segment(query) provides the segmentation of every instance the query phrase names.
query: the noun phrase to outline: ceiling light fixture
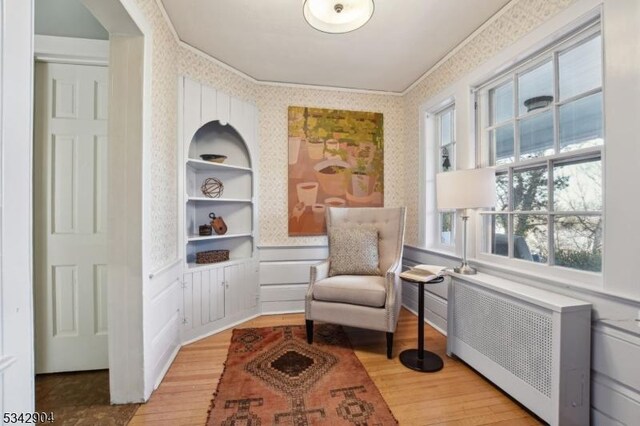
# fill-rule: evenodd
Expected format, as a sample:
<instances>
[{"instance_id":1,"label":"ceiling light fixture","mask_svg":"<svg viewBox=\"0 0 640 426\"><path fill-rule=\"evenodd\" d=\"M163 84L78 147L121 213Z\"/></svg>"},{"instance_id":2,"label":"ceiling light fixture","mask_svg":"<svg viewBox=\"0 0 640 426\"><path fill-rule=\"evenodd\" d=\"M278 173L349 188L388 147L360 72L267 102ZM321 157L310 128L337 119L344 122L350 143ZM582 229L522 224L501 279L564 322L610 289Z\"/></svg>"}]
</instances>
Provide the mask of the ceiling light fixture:
<instances>
[{"instance_id":1,"label":"ceiling light fixture","mask_svg":"<svg viewBox=\"0 0 640 426\"><path fill-rule=\"evenodd\" d=\"M375 8L373 0L305 0L303 8L303 13L306 20L312 27L320 31L328 33L344 33L356 30L366 24L371 18Z\"/></svg>"}]
</instances>

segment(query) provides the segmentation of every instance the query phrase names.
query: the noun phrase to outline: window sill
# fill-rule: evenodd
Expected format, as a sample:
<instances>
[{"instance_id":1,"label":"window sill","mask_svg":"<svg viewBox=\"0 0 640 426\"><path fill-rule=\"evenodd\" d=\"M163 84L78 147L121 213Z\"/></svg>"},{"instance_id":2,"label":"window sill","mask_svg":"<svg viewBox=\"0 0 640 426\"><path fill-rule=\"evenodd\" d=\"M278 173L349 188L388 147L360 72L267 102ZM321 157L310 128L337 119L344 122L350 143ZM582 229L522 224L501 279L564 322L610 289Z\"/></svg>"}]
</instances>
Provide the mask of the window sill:
<instances>
[{"instance_id":1,"label":"window sill","mask_svg":"<svg viewBox=\"0 0 640 426\"><path fill-rule=\"evenodd\" d=\"M515 279L525 284L552 291L562 289L581 294L591 295L619 302L627 303L629 302L640 303L640 299L635 298L620 294L605 291L602 287L595 287L590 285L586 285L579 281L567 279L561 279L540 274L530 271L524 271L520 269L509 266L501 265L483 260L474 259L470 259L469 263L480 271L509 279Z\"/></svg>"},{"instance_id":2,"label":"window sill","mask_svg":"<svg viewBox=\"0 0 640 426\"><path fill-rule=\"evenodd\" d=\"M547 290L552 292L561 289L567 290L572 297L579 297L580 293L626 304L630 302L635 303L640 303L640 299L621 294L614 293L606 291L602 288L586 285L576 280L559 279L553 277L545 276L529 271L524 271L520 269L509 266L501 265L484 260L473 259L469 259L470 265L482 272L499 277L520 282L520 283ZM438 249L421 247L409 245L405 245L406 248L425 254L437 256L447 260L460 262L461 258L454 253Z\"/></svg>"}]
</instances>

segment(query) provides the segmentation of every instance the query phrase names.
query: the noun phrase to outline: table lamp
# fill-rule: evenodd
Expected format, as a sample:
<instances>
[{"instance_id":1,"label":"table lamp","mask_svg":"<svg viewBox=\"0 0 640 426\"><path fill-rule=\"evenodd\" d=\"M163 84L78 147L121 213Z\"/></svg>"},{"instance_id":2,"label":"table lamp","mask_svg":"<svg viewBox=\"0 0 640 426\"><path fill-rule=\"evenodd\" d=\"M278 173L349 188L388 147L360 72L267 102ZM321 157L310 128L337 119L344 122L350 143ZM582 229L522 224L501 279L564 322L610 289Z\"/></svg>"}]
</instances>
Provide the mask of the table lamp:
<instances>
[{"instance_id":1,"label":"table lamp","mask_svg":"<svg viewBox=\"0 0 640 426\"><path fill-rule=\"evenodd\" d=\"M484 168L482 169L475 169L443 172L436 175L437 205L438 209L462 209L463 231L463 243L462 263L458 268L454 268L455 272L468 275L476 274L476 270L467 264L467 228L468 214L467 209L485 208L494 207L496 203L495 172L494 168Z\"/></svg>"}]
</instances>

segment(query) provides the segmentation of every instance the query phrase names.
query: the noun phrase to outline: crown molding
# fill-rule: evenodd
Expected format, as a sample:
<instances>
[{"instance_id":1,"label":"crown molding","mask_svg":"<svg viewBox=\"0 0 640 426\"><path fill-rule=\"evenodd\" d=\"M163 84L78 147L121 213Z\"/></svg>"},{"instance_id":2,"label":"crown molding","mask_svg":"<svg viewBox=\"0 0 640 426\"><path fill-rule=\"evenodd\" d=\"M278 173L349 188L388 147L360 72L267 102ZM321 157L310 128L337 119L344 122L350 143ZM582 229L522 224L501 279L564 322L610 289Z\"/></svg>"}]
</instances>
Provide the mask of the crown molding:
<instances>
[{"instance_id":1,"label":"crown molding","mask_svg":"<svg viewBox=\"0 0 640 426\"><path fill-rule=\"evenodd\" d=\"M258 86L271 87L282 87L299 89L304 90L314 90L335 91L371 95L395 96L400 97L404 95L404 92L398 92L351 88L345 87L329 86L306 84L273 81L263 80L259 80L197 48L181 40L161 0L155 0L178 46L183 48L207 60L220 67L237 75Z\"/></svg>"}]
</instances>

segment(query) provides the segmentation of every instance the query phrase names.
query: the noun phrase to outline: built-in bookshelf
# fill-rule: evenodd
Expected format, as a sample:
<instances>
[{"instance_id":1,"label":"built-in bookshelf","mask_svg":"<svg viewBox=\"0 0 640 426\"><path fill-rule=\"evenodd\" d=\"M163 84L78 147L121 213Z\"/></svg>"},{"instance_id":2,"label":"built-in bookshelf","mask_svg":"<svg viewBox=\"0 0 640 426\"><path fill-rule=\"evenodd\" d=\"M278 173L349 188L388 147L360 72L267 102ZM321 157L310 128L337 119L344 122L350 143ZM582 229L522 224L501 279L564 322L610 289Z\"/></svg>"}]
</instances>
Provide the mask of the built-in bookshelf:
<instances>
[{"instance_id":1,"label":"built-in bookshelf","mask_svg":"<svg viewBox=\"0 0 640 426\"><path fill-rule=\"evenodd\" d=\"M229 323L255 314L259 308L258 264L256 247L257 231L255 154L257 143L257 112L255 106L186 77L181 79L181 158L182 168L180 185L183 189L182 205L184 277L183 286L184 304L183 333L185 338L194 338L223 328ZM197 253L211 250L229 250L229 260L215 263L196 263ZM223 219L228 231L223 234L200 235L199 227L211 223L210 213ZM215 178L222 183L223 191L214 197L203 193L202 184L209 178ZM226 157L222 162L207 161L201 157L208 154Z\"/></svg>"}]
</instances>

